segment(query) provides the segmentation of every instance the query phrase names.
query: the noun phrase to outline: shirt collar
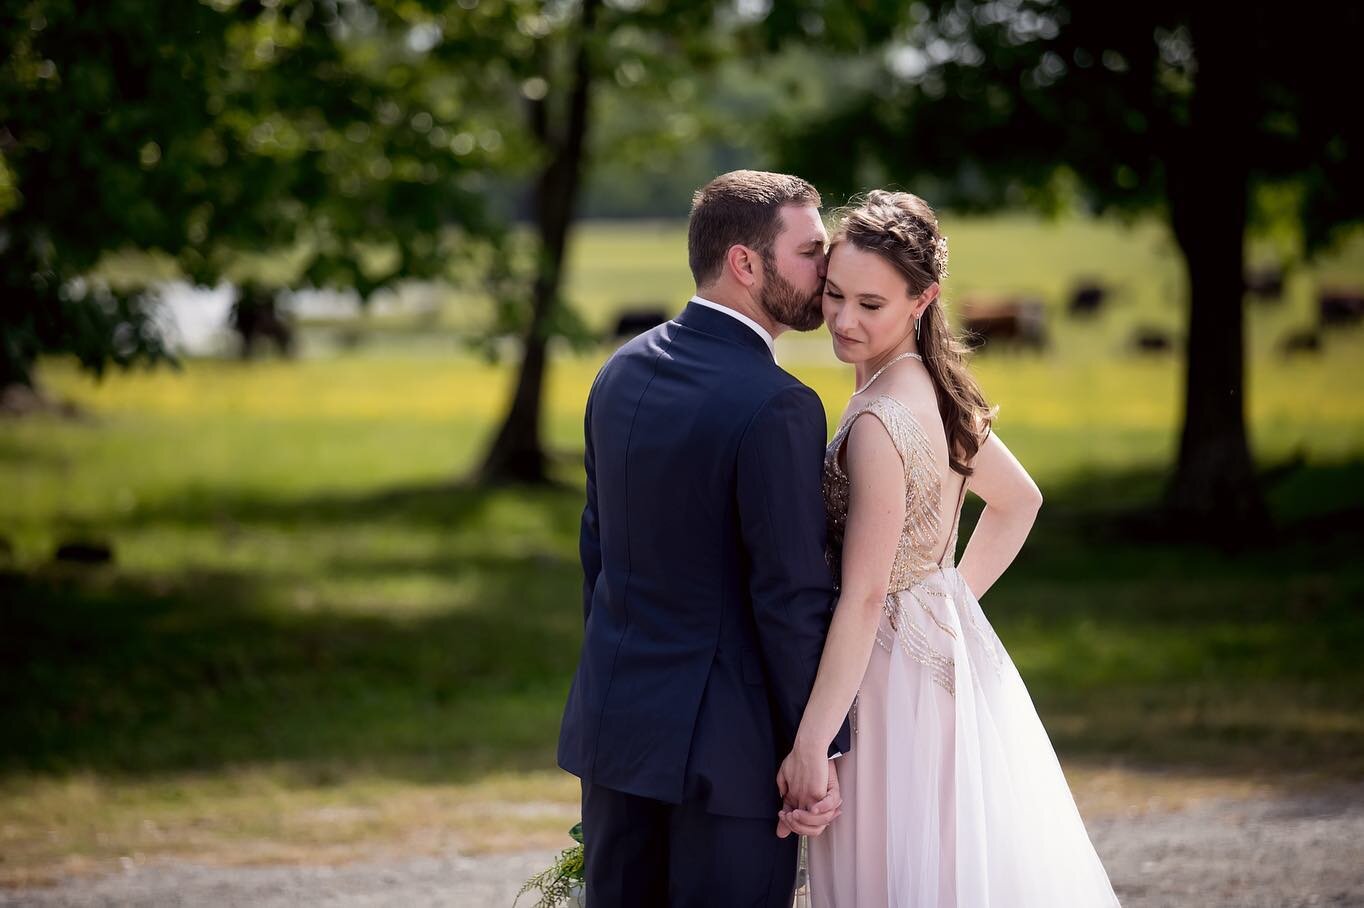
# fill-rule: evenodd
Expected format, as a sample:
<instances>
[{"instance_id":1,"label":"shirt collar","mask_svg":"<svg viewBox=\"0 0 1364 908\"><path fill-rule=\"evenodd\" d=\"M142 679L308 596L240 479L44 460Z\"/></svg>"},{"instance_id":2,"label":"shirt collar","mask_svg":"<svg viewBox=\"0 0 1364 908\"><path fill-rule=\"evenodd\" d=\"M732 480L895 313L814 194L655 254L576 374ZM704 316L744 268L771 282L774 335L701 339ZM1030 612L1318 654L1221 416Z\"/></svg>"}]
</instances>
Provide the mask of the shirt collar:
<instances>
[{"instance_id":1,"label":"shirt collar","mask_svg":"<svg viewBox=\"0 0 1364 908\"><path fill-rule=\"evenodd\" d=\"M726 314L748 326L764 341L772 355L775 363L776 359L774 339L771 334L758 323L747 316L731 308L703 298L698 295L692 297L690 301Z\"/></svg>"}]
</instances>

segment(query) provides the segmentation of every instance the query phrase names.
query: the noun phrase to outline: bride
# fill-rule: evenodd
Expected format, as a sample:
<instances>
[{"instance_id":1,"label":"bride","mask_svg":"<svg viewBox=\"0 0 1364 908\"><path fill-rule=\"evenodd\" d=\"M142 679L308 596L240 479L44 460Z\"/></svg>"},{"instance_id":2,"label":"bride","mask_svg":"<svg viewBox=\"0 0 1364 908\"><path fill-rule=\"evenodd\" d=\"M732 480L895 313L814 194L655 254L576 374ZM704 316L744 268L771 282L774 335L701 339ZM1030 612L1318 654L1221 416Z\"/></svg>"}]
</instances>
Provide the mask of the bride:
<instances>
[{"instance_id":1,"label":"bride","mask_svg":"<svg viewBox=\"0 0 1364 908\"><path fill-rule=\"evenodd\" d=\"M823 791L829 772L825 754L842 721L851 713L854 747L837 761L843 816L808 841L811 904L844 908L956 906L1110 906L1118 904L1026 688L978 603L1021 549L1043 499L1029 475L990 428L994 417L966 366L939 299L948 250L931 207L912 194L874 191L835 225L822 308L839 359L855 366L857 388L825 456L824 481L831 562L841 589L816 681L793 748L777 775L789 828L800 829L813 818L793 805L812 803L796 793ZM987 503L958 566L954 564L960 509L968 488Z\"/></svg>"}]
</instances>

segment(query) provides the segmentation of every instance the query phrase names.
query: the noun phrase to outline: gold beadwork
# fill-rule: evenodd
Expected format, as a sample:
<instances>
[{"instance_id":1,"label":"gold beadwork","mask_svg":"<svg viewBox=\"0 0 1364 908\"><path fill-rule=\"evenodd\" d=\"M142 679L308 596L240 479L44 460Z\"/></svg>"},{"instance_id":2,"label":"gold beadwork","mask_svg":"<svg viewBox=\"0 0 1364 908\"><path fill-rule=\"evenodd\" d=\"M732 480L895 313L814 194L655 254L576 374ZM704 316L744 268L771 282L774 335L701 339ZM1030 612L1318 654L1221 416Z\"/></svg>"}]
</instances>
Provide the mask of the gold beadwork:
<instances>
[{"instance_id":1,"label":"gold beadwork","mask_svg":"<svg viewBox=\"0 0 1364 908\"><path fill-rule=\"evenodd\" d=\"M836 578L841 574L841 557L850 491L849 479L837 461L856 418L869 412L883 423L905 466L905 522L886 589L893 592L908 588L941 566L933 556L940 530L941 478L929 440L914 415L893 396L882 394L848 415L827 447L823 474L830 564ZM956 520L943 560L943 564L950 567L957 539Z\"/></svg>"},{"instance_id":2,"label":"gold beadwork","mask_svg":"<svg viewBox=\"0 0 1364 908\"><path fill-rule=\"evenodd\" d=\"M913 588L907 591L914 598L916 602L928 616L940 629L951 637L955 639L957 635L955 629L941 621L933 611L929 605L919 598L918 591L926 588L921 586Z\"/></svg>"},{"instance_id":3,"label":"gold beadwork","mask_svg":"<svg viewBox=\"0 0 1364 908\"><path fill-rule=\"evenodd\" d=\"M826 557L837 580L841 581L841 562L851 484L838 459L853 424L863 413L871 413L883 424L903 462L905 475L905 519L890 573L884 610L894 635L878 631L876 643L889 652L892 647L891 635L909 657L927 667L933 680L954 696L955 688L955 661L933 647L924 629L903 613L899 595L906 590L935 626L955 641L958 630L938 617L931 606L917 595L918 589L944 598L950 614L952 601L946 594L921 581L943 568L952 566L956 545L961 502L959 498L949 541L940 561L933 555L941 529L939 513L943 481L929 439L912 412L893 396L882 394L848 414L826 449L823 477L828 535Z\"/></svg>"}]
</instances>

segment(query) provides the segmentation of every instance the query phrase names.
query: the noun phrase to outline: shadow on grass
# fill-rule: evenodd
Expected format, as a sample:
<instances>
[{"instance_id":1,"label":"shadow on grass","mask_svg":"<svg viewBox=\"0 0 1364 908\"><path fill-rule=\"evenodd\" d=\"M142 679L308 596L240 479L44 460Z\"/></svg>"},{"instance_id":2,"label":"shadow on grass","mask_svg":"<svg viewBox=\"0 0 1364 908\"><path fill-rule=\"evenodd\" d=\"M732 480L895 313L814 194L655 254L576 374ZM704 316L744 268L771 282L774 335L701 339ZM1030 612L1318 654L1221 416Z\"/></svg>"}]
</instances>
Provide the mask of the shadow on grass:
<instances>
[{"instance_id":1,"label":"shadow on grass","mask_svg":"<svg viewBox=\"0 0 1364 908\"><path fill-rule=\"evenodd\" d=\"M243 524L278 524L293 527L344 525L369 522L444 528L477 527L489 524L490 512L510 495L528 500L543 510L540 516L557 535L576 534L582 507L581 486L581 454L572 465L564 464L558 472L579 478L577 485L559 482L547 487L504 487L486 490L463 480L406 485L374 491L339 492L301 497L276 496L203 485L180 491L173 498L139 504L133 509L107 515L105 525L111 529L161 523L189 527L229 522Z\"/></svg>"},{"instance_id":2,"label":"shadow on grass","mask_svg":"<svg viewBox=\"0 0 1364 908\"><path fill-rule=\"evenodd\" d=\"M6 729L0 759L4 771L65 772L83 767L119 774L215 769L239 764L280 762L312 766L324 775L334 766L429 780L462 781L495 770L543 768L552 764L556 726L579 641L580 606L569 593L577 584L576 565L542 563L529 575L523 561L480 557L449 566L417 563L413 570L443 569L474 579L472 604L430 614L397 616L281 606L279 595L250 574L226 572L187 572L164 578L125 577L112 570L77 571L58 569L0 575L0 658L6 667L0 686L0 719ZM341 572L402 569L403 563L346 561Z\"/></svg>"},{"instance_id":3,"label":"shadow on grass","mask_svg":"<svg viewBox=\"0 0 1364 908\"><path fill-rule=\"evenodd\" d=\"M280 576L233 569L137 574L116 567L81 570L46 568L0 575L0 773L61 773L87 768L127 776L271 763L290 764L321 783L357 769L417 780L468 782L493 771L551 768L560 712L577 657L581 611L576 546L580 492L416 487L387 492L280 502L210 495L117 519L190 527L220 521L290 533L288 545L317 546L310 529L371 523L433 525L452 529L452 555L363 553L324 558L320 573L335 589L397 575L464 583L468 593L448 607L409 612L336 607L325 598L302 606L280 591ZM1273 492L1285 535L1264 550L1236 555L1128 537L1113 527L1159 479L1153 473L1091 477L1048 491L1048 502L1021 559L983 603L1034 696L1059 752L1102 760L1252 773L1313 766L1340 773L1364 769L1363 569L1357 557L1364 526L1350 518L1364 496L1364 462L1296 471ZM490 551L485 540L532 531L531 542Z\"/></svg>"}]
</instances>

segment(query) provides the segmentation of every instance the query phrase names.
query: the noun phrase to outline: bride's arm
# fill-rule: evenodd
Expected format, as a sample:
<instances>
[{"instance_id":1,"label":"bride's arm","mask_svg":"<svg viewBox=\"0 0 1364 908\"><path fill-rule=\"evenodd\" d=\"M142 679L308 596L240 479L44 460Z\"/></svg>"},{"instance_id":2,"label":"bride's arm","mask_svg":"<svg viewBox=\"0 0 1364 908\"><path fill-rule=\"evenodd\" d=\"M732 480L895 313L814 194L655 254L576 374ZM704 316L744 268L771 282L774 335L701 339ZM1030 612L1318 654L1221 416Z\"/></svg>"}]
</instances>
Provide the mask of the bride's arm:
<instances>
[{"instance_id":1,"label":"bride's arm","mask_svg":"<svg viewBox=\"0 0 1364 908\"><path fill-rule=\"evenodd\" d=\"M827 755L829 744L840 729L863 678L868 663L887 592L887 586L905 516L905 467L883 424L876 418L859 417L850 431L846 447L847 473L850 479L850 500L844 537L840 593L821 658L815 684L800 723L792 753L783 764L778 781L787 802L806 808L824 796L828 780Z\"/></svg>"},{"instance_id":2,"label":"bride's arm","mask_svg":"<svg viewBox=\"0 0 1364 908\"><path fill-rule=\"evenodd\" d=\"M974 471L967 481L967 488L982 498L986 505L969 540L958 569L977 600L995 583L1019 552L1032 527L1042 501L1040 490L1024 468L992 431L972 461Z\"/></svg>"}]
</instances>

